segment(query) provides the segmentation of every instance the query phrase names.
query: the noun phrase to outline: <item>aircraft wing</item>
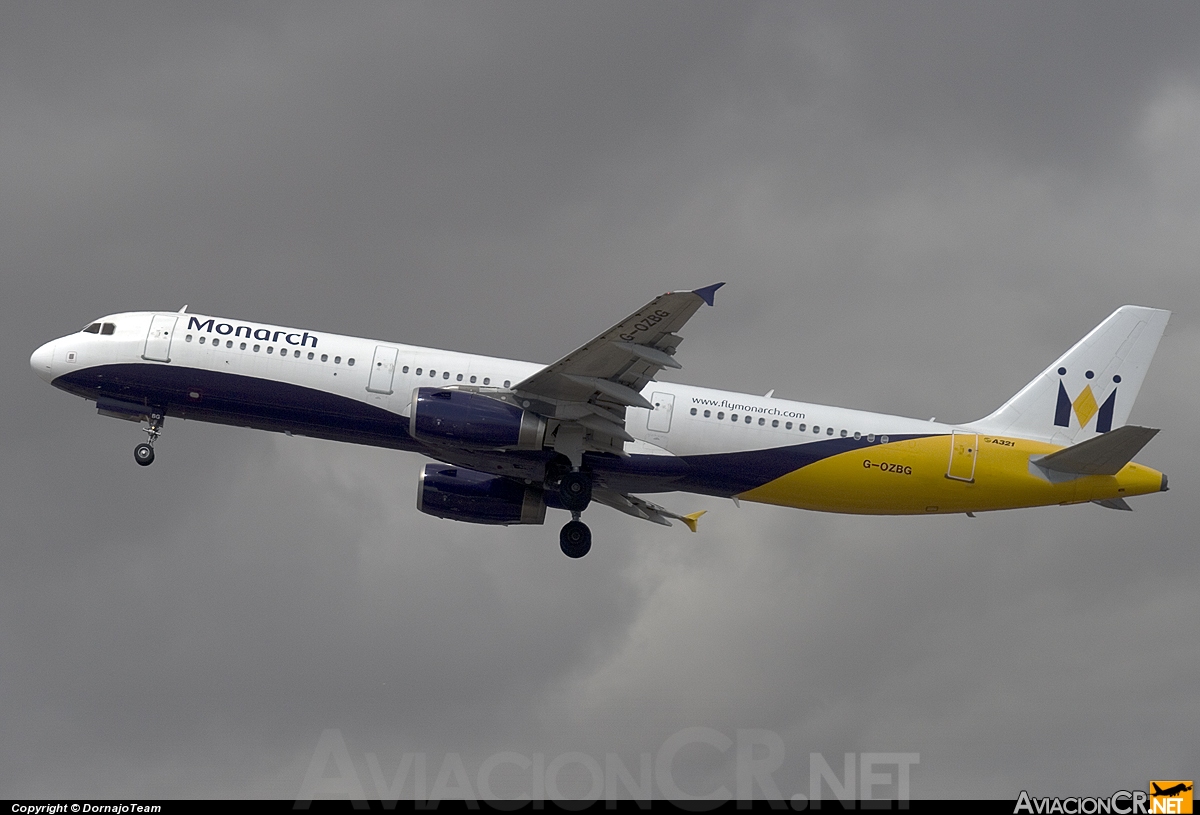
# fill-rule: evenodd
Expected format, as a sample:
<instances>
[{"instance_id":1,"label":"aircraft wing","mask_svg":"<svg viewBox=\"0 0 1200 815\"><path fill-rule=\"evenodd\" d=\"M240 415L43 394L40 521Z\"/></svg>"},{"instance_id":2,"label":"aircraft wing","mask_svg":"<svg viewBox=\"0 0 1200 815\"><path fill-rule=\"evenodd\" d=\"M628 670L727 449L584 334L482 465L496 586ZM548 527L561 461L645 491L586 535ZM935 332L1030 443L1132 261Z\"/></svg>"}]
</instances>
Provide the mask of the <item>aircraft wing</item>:
<instances>
[{"instance_id":1,"label":"aircraft wing","mask_svg":"<svg viewBox=\"0 0 1200 815\"><path fill-rule=\"evenodd\" d=\"M635 517L670 527L670 519L680 520L693 532L697 532L697 521L706 511L701 511L686 515L679 515L651 502L633 495L620 493L608 488L598 486L593 489L593 500Z\"/></svg>"},{"instance_id":2,"label":"aircraft wing","mask_svg":"<svg viewBox=\"0 0 1200 815\"><path fill-rule=\"evenodd\" d=\"M527 408L575 429L575 434L582 434L582 446L587 449L623 454L623 443L634 439L624 429L625 407L653 408L639 391L664 368L681 368L673 356L682 338L676 333L703 304L712 305L715 292L724 283L718 283L697 290L665 293L592 340L514 386L517 401L528 402Z\"/></svg>"}]
</instances>

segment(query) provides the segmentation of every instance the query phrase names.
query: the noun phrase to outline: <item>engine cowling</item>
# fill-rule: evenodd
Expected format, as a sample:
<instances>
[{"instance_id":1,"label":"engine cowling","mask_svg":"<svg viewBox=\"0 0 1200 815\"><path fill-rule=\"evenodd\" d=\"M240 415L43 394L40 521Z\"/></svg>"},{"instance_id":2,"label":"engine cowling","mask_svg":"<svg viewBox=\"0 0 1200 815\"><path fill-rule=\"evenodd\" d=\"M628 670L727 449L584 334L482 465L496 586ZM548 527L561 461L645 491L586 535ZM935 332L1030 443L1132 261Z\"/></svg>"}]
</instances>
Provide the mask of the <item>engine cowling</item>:
<instances>
[{"instance_id":1,"label":"engine cowling","mask_svg":"<svg viewBox=\"0 0 1200 815\"><path fill-rule=\"evenodd\" d=\"M494 476L468 469L441 464L427 464L420 477L417 498L417 507L421 512L443 518L481 524L509 525L522 524L541 525L545 520L546 506L542 489L499 476Z\"/></svg>"},{"instance_id":2,"label":"engine cowling","mask_svg":"<svg viewBox=\"0 0 1200 815\"><path fill-rule=\"evenodd\" d=\"M410 416L410 433L414 438L435 443L451 443L459 445L520 450L541 450L545 441L546 422L542 417L511 404L475 392L433 388L419 388L413 391Z\"/></svg>"}]
</instances>

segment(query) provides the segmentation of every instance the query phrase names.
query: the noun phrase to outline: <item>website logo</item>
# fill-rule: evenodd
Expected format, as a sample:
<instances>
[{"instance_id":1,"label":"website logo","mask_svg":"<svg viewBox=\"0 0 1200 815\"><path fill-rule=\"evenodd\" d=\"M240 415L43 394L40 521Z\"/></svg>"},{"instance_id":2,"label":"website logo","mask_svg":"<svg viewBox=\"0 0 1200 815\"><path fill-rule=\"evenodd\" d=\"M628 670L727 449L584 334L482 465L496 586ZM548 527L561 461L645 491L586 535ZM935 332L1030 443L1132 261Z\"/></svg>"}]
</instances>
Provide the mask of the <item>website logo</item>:
<instances>
[{"instance_id":1,"label":"website logo","mask_svg":"<svg viewBox=\"0 0 1200 815\"><path fill-rule=\"evenodd\" d=\"M1118 388L1121 378L1120 374L1112 376L1113 389L1102 404L1097 400L1090 381L1095 379L1095 372L1089 369L1084 375L1088 382L1074 399L1071 399L1063 378L1067 375L1067 368L1061 367L1057 370L1060 378L1054 424L1061 427L1070 427L1073 413L1081 428L1087 426L1094 416L1096 420L1095 432L1104 433L1111 431Z\"/></svg>"},{"instance_id":2,"label":"website logo","mask_svg":"<svg viewBox=\"0 0 1200 815\"><path fill-rule=\"evenodd\" d=\"M1193 812L1193 780L1160 780L1150 782L1149 794L1150 798L1149 812L1173 815Z\"/></svg>"}]
</instances>

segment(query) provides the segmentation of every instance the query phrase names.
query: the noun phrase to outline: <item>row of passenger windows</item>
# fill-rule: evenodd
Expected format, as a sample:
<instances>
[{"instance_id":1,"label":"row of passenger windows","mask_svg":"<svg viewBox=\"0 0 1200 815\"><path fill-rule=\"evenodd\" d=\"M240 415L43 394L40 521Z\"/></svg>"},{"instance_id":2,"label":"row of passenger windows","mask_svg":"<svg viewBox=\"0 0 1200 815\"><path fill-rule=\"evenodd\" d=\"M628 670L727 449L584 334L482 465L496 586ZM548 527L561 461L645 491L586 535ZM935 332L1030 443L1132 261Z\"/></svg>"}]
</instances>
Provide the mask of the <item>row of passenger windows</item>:
<instances>
[{"instance_id":1,"label":"row of passenger windows","mask_svg":"<svg viewBox=\"0 0 1200 815\"><path fill-rule=\"evenodd\" d=\"M267 345L265 351L268 355L275 353L274 346ZM262 345L254 344L251 350L256 353L262 351ZM211 339L211 345L219 347L221 340L215 337ZM289 348L280 348L278 352L280 356L287 356ZM225 347L230 349L234 347L233 340L225 340ZM333 356L333 364L341 364L342 356ZM445 381L450 379L451 373L443 370L442 377ZM438 372L433 369L429 369L428 373L431 378L436 378ZM326 362L330 359L327 354L320 354L320 362ZM348 358L346 362L348 366L355 366L355 358ZM456 382L464 382L464 374L456 374ZM490 385L491 381L490 377L483 377L482 385ZM301 358L301 351L296 348L293 352L294 358ZM208 337L200 336L198 340L199 344L206 344ZM311 351L307 353L307 360L314 360L316 355ZM247 350L248 344L242 341L239 345L240 350ZM185 335L185 342L193 342L193 335L189 334ZM477 383L477 376L471 375L468 380L472 384ZM415 375L419 376L423 375L423 368L416 368ZM506 389L511 386L511 380L505 380L503 385ZM402 373L407 374L410 369L407 365L402 367Z\"/></svg>"},{"instance_id":2,"label":"row of passenger windows","mask_svg":"<svg viewBox=\"0 0 1200 815\"><path fill-rule=\"evenodd\" d=\"M289 349L280 347L278 351L279 356L287 357ZM259 344L254 344L250 350L256 353L260 352L263 347ZM268 345L264 351L268 354L275 354L275 346ZM221 340L215 337L211 339L211 345L219 347ZM320 362L328 362L330 357L326 354L320 354ZM342 356L333 356L333 364L341 364ZM225 347L231 349L234 345L233 340L225 340ZM244 351L248 349L248 344L242 341L239 345L239 349ZM309 351L307 355L307 360L314 360L316 356L314 352ZM301 351L296 348L293 352L294 358L301 358ZM355 358L347 358L347 366L354 366ZM184 337L186 342L192 342L194 335L188 334ZM208 338L200 336L198 341L202 346Z\"/></svg>"},{"instance_id":3,"label":"row of passenger windows","mask_svg":"<svg viewBox=\"0 0 1200 815\"><path fill-rule=\"evenodd\" d=\"M112 335L115 330L115 323L97 323L90 324L82 330L85 333L89 333L107 335Z\"/></svg>"},{"instance_id":4,"label":"row of passenger windows","mask_svg":"<svg viewBox=\"0 0 1200 815\"><path fill-rule=\"evenodd\" d=\"M832 436L837 432L841 438L851 437L850 431L843 429L837 431L831 426L825 428L825 435ZM799 423L795 425L796 432L807 432L808 428L806 423ZM822 427L814 424L811 429L814 435L821 435ZM745 424L753 424L753 417L749 415L744 415L743 420ZM727 417L724 411L718 411L715 416L719 420L723 420ZM864 437L861 432L856 431L851 435L856 441ZM871 433L864 436L868 442L875 442L875 434ZM793 422L787 420L784 424L784 429L793 430ZM780 421L774 418L771 422L771 427L780 428ZM738 413L730 413L731 422L737 422L739 418ZM704 417L709 419L712 415L712 411L706 409L702 412ZM767 419L760 417L756 423L760 426L765 426ZM881 443L888 443L888 436L884 435L878 437ZM690 414L696 416L698 412L697 408L691 408Z\"/></svg>"},{"instance_id":5,"label":"row of passenger windows","mask_svg":"<svg viewBox=\"0 0 1200 815\"><path fill-rule=\"evenodd\" d=\"M465 378L465 374L460 373L455 375L455 382L462 382L466 381L472 384L477 384L478 378L475 374ZM449 371L441 371L441 378L448 381L452 375ZM434 369L429 369L428 374L430 378L437 378L438 372ZM424 375L424 369L419 367L414 370L414 375L419 376ZM481 385L490 385L491 381L490 377L483 377ZM505 380L502 387L509 388L511 385L511 380ZM406 374L409 373L410 367L406 365L402 369L402 373Z\"/></svg>"}]
</instances>

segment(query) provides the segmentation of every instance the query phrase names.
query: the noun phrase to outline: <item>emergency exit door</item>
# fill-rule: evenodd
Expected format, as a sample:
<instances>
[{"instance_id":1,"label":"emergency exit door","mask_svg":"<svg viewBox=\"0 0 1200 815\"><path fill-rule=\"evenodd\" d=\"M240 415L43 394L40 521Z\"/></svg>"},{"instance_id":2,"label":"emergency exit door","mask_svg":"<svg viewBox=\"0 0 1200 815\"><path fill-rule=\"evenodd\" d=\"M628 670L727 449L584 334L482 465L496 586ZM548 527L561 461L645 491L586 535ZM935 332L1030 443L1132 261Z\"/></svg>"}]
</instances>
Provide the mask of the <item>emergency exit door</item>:
<instances>
[{"instance_id":1,"label":"emergency exit door","mask_svg":"<svg viewBox=\"0 0 1200 815\"><path fill-rule=\"evenodd\" d=\"M653 405L653 409L648 416L647 429L653 432L668 432L670 428L674 401L674 395L669 393L655 392L652 396L651 401Z\"/></svg>"}]
</instances>

